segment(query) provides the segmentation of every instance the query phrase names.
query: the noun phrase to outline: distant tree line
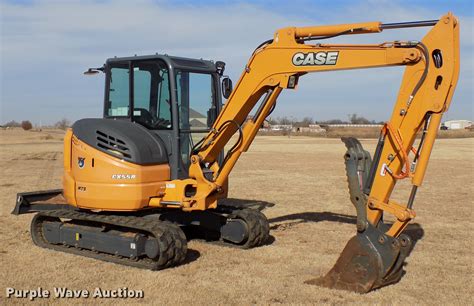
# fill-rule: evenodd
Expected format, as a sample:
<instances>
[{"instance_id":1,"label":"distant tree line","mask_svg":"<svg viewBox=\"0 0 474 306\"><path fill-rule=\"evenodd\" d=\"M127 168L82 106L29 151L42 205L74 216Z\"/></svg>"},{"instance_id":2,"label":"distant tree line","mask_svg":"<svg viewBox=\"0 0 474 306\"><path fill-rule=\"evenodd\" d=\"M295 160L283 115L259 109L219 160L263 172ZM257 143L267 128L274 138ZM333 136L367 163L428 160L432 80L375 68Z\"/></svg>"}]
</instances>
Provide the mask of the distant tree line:
<instances>
[{"instance_id":1,"label":"distant tree line","mask_svg":"<svg viewBox=\"0 0 474 306\"><path fill-rule=\"evenodd\" d=\"M31 130L33 127L32 123L28 120L25 120L21 122L18 122L14 120L8 122L3 125L5 127L20 127L24 129L25 130ZM71 124L69 120L64 118L62 119L51 126L43 126L46 127L51 127L66 130Z\"/></svg>"},{"instance_id":2,"label":"distant tree line","mask_svg":"<svg viewBox=\"0 0 474 306\"><path fill-rule=\"evenodd\" d=\"M355 114L349 114L347 120L335 119L328 120L322 121L315 120L311 117L305 117L302 119L296 119L292 117L282 116L284 117L273 117L268 119L268 122L272 125L292 125L296 127L307 127L312 124L318 124L322 125L329 124L384 124L384 122L382 121L369 120L364 117L354 113Z\"/></svg>"}]
</instances>

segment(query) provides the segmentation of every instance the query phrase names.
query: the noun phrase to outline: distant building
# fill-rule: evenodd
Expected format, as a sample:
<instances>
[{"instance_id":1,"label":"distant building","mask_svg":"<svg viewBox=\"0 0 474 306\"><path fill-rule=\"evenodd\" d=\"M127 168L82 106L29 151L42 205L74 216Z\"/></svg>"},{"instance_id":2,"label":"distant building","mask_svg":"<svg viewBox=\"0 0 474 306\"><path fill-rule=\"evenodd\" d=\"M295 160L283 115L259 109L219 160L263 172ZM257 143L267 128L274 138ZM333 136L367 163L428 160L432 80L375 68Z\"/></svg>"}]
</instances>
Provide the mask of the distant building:
<instances>
[{"instance_id":1,"label":"distant building","mask_svg":"<svg viewBox=\"0 0 474 306\"><path fill-rule=\"evenodd\" d=\"M307 127L293 127L293 132L308 133L324 133L327 131L320 126L321 125L315 124L311 124Z\"/></svg>"},{"instance_id":2,"label":"distant building","mask_svg":"<svg viewBox=\"0 0 474 306\"><path fill-rule=\"evenodd\" d=\"M292 125L271 125L270 128L270 130L275 131L291 131L293 127Z\"/></svg>"},{"instance_id":3,"label":"distant building","mask_svg":"<svg viewBox=\"0 0 474 306\"><path fill-rule=\"evenodd\" d=\"M464 129L469 127L472 125L472 121L466 120L448 120L450 121L446 121L440 125L445 127L448 129Z\"/></svg>"},{"instance_id":4,"label":"distant building","mask_svg":"<svg viewBox=\"0 0 474 306\"><path fill-rule=\"evenodd\" d=\"M381 124L352 124L346 123L348 124L323 124L320 126L325 127L349 127L360 128L364 128L371 127L369 128L376 127L380 127L384 126Z\"/></svg>"}]
</instances>

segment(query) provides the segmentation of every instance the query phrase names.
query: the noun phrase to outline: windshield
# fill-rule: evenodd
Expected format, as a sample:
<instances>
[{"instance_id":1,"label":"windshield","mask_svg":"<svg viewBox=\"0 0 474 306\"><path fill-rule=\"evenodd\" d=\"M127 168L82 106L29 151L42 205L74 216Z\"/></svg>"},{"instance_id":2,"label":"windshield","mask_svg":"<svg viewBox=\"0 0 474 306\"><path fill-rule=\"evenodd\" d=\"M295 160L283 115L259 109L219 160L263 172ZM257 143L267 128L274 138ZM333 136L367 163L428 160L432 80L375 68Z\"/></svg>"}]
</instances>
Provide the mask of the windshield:
<instances>
[{"instance_id":1,"label":"windshield","mask_svg":"<svg viewBox=\"0 0 474 306\"><path fill-rule=\"evenodd\" d=\"M110 71L108 101L106 105L106 116L111 117L132 117L132 120L145 126L150 129L172 129L169 80L168 71L163 61L154 61L147 61L133 62L133 101L130 101L130 78L129 63L119 63L110 65ZM131 104L133 104L133 112L131 112Z\"/></svg>"}]
</instances>

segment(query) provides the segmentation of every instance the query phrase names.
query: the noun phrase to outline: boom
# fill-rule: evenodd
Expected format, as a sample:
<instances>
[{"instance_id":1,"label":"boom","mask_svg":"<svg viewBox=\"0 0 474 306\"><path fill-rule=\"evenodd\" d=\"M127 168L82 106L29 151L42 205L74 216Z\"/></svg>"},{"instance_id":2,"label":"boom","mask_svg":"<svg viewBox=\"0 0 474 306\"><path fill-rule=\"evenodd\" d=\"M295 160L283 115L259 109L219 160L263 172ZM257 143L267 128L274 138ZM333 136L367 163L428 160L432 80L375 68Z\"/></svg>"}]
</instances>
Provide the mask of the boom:
<instances>
[{"instance_id":1,"label":"boom","mask_svg":"<svg viewBox=\"0 0 474 306\"><path fill-rule=\"evenodd\" d=\"M214 206L218 193L224 191L225 183L240 154L248 149L261 125L275 105L277 97L283 89L295 89L300 76L313 72L393 66L406 66L398 97L391 117L382 132L375 158L381 162L375 163L370 180L372 186L370 196L374 203L387 203L403 165L415 188L421 185L442 114L448 109L459 74L459 28L457 19L449 12L439 20L393 24L374 22L329 26L295 28L291 27L278 30L272 39L257 48L248 62L235 88L213 126L212 130L202 141L200 146L194 150L191 162L189 179L173 181L173 190L166 190L162 201L179 199L183 206L192 209L204 209ZM385 42L380 44L358 45L332 44L305 44L306 41L350 34L376 33L386 29L435 25L421 42ZM411 150L417 133L425 126L423 148L416 154L413 166L406 168L408 154ZM221 167L217 163L218 154L238 130L240 140L229 153ZM368 210L369 221L375 224L380 217L380 210ZM260 104L254 117L247 120L248 115L260 99ZM193 190L193 196L186 196L184 189Z\"/></svg>"},{"instance_id":2,"label":"boom","mask_svg":"<svg viewBox=\"0 0 474 306\"><path fill-rule=\"evenodd\" d=\"M286 28L277 31L272 39L259 46L252 55L225 106L215 122L212 131L193 149L188 180L174 180L162 198L151 200L150 205L159 206L163 203L178 203L183 210L203 210L216 207L217 199L227 194L227 178L242 153L247 151L264 120L272 111L281 90L296 88L299 77L314 72L394 66L406 66L399 93L390 119L382 128L373 160L356 139L343 139L348 149L345 157L351 200L357 211L357 236L350 240L335 266L326 277L316 281L319 285L364 292L400 279L404 258L409 254L410 238L402 233L409 221L415 217L413 203L417 189L422 183L442 115L449 107L459 75L459 26L456 18L449 12L439 20L392 24L373 22L320 27ZM304 42L351 34L376 33L388 29L421 26L434 26L421 41L397 41L363 45L308 43ZM411 178L412 190L405 205L389 199L397 181L406 178ZM237 142L228 152L222 164L218 165L218 155L237 131L239 136ZM385 212L392 214L396 221L391 224L384 223L382 217ZM353 278L360 270L363 266L367 277L354 283ZM413 147L417 135L421 130L422 136L417 149ZM246 119L254 107L256 111L252 119ZM414 158L410 161L409 156L412 152Z\"/></svg>"}]
</instances>

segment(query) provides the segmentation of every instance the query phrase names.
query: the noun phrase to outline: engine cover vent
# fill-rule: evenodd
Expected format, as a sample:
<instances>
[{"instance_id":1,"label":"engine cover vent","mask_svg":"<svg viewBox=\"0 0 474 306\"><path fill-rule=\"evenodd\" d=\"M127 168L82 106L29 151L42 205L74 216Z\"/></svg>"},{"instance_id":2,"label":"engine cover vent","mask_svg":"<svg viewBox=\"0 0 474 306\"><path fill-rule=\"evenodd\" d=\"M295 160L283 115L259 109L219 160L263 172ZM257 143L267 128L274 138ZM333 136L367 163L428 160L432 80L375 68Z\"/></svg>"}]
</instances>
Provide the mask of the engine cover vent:
<instances>
[{"instance_id":1,"label":"engine cover vent","mask_svg":"<svg viewBox=\"0 0 474 306\"><path fill-rule=\"evenodd\" d=\"M120 139L107 134L101 131L97 130L96 131L97 146L119 157L131 158L130 150L124 141Z\"/></svg>"}]
</instances>

